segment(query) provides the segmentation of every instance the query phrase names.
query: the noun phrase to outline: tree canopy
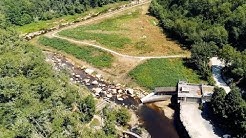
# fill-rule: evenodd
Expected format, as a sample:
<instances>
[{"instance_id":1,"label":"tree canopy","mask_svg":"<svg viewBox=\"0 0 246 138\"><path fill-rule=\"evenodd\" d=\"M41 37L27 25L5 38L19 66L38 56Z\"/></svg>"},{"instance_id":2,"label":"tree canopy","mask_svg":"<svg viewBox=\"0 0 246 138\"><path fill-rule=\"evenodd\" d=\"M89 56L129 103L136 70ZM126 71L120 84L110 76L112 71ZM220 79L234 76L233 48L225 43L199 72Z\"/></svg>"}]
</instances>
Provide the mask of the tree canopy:
<instances>
[{"instance_id":1,"label":"tree canopy","mask_svg":"<svg viewBox=\"0 0 246 138\"><path fill-rule=\"evenodd\" d=\"M149 9L150 13L156 17L160 20L160 26L164 28L168 33L172 37L177 39L186 46L191 49L192 55L192 61L197 67L199 71L203 78L209 74L211 74L211 70L208 66L208 59L212 56L218 55L225 61L229 68L227 70L233 74L235 74L230 76L237 81L245 82L245 74L246 70L245 67L246 31L246 1L242 0L171 0L153 0ZM222 49L219 53L218 49ZM218 47L216 51L216 46Z\"/></svg>"},{"instance_id":2,"label":"tree canopy","mask_svg":"<svg viewBox=\"0 0 246 138\"><path fill-rule=\"evenodd\" d=\"M227 95L225 92L223 88L220 88L216 87L212 96L211 103L212 109L217 118L217 121L221 124L219 125L223 127L228 131L226 132L231 132L234 136L239 137L245 137L246 131L246 102L242 97L239 89L237 88L233 88Z\"/></svg>"},{"instance_id":3,"label":"tree canopy","mask_svg":"<svg viewBox=\"0 0 246 138\"><path fill-rule=\"evenodd\" d=\"M211 69L209 66L209 59L214 56L218 56L221 60L225 61L226 66L223 70L223 75L227 78L232 78L233 82L242 88L246 89L245 81L246 82L246 36L246 0L168 0L153 0L149 9L150 13L159 19L161 27L172 37L178 40L191 50L191 57L190 61L194 64L203 78L211 82ZM224 127L235 136L240 137L245 137L246 131L246 110L245 94L241 92L242 91L233 87L232 91L227 95L224 90L220 88L215 88L215 91L212 97L211 103L213 111L221 124Z\"/></svg>"},{"instance_id":4,"label":"tree canopy","mask_svg":"<svg viewBox=\"0 0 246 138\"><path fill-rule=\"evenodd\" d=\"M89 122L95 113L95 101L91 96L87 97L82 95L88 90L79 88L78 87L70 83L68 77L64 73L52 71L52 66L45 62L45 58L42 52L33 46L28 44L20 39L18 37L14 31L5 27L0 28L0 105L0 136L3 137L68 137L83 137L89 135L94 138L98 134L103 137L105 136L103 131L94 132L86 131L82 131L85 123Z\"/></svg>"},{"instance_id":5,"label":"tree canopy","mask_svg":"<svg viewBox=\"0 0 246 138\"><path fill-rule=\"evenodd\" d=\"M0 2L0 6L8 22L12 24L21 26L33 22L40 20L50 20L50 19L59 17L63 15L73 15L78 13L79 14L84 12L91 8L100 7L107 4L119 1L122 1L120 0L17 0L19 1L13 0L3 0Z\"/></svg>"}]
</instances>

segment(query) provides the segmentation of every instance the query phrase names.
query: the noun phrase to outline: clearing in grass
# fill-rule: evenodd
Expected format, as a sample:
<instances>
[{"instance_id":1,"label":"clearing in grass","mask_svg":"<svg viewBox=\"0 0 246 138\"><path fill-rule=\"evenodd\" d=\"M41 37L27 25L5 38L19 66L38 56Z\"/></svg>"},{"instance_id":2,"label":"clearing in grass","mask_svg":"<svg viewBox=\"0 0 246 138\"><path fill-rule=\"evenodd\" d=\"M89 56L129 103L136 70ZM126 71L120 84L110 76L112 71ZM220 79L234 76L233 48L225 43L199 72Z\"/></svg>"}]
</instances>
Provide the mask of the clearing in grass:
<instances>
[{"instance_id":1,"label":"clearing in grass","mask_svg":"<svg viewBox=\"0 0 246 138\"><path fill-rule=\"evenodd\" d=\"M178 81L181 80L187 80L188 82L195 83L200 83L201 81L198 76L193 70L186 67L183 64L184 61L181 59L151 59L138 66L128 74L141 86L146 87L150 89L154 89L156 87L167 87L171 86L174 87L176 86Z\"/></svg>"},{"instance_id":2,"label":"clearing in grass","mask_svg":"<svg viewBox=\"0 0 246 138\"><path fill-rule=\"evenodd\" d=\"M75 44L68 42L68 41L57 38L54 38L40 37L38 41L41 45L47 46L51 47L60 51L66 52L68 54L72 55L77 58L85 61L96 67L102 68L103 67L110 67L114 59L112 55L99 49L87 46L79 46Z\"/></svg>"},{"instance_id":3,"label":"clearing in grass","mask_svg":"<svg viewBox=\"0 0 246 138\"><path fill-rule=\"evenodd\" d=\"M145 4L136 8L125 11L112 17L85 25L70 29L59 32L59 36L60 35L80 40L88 40L92 42L92 43L96 43L108 48L115 50L121 53L131 55L135 55L154 56L167 55L182 54L189 55L189 51L184 51L177 43L173 41L168 39L163 33L158 26L158 20L155 18L148 15L148 8L149 4Z\"/></svg>"}]
</instances>

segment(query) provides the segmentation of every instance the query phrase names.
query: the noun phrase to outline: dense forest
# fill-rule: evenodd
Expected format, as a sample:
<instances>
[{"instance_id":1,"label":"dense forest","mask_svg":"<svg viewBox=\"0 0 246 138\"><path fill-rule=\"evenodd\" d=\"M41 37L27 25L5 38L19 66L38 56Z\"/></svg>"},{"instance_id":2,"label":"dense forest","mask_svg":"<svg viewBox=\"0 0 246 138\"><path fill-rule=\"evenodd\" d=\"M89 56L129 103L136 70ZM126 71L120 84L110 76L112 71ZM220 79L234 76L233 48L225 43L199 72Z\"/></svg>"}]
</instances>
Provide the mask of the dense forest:
<instances>
[{"instance_id":1,"label":"dense forest","mask_svg":"<svg viewBox=\"0 0 246 138\"><path fill-rule=\"evenodd\" d=\"M55 73L50 66L45 62L44 57L40 50L20 40L12 30L0 29L1 34L0 37L0 119L0 133L1 137L73 137L86 135L88 134L80 132L82 128L81 124L90 121L90 120L95 112L95 104L94 100L91 96L87 97L83 96L85 89L81 90L69 83L68 79L64 73ZM72 112L72 108L79 108L76 112Z\"/></svg>"},{"instance_id":2,"label":"dense forest","mask_svg":"<svg viewBox=\"0 0 246 138\"><path fill-rule=\"evenodd\" d=\"M43 20L47 13L43 11L49 8L48 12L52 13L52 18L64 14L73 14L68 12L67 1L46 0L39 1L37 0L23 0L19 1L9 0L3 0L1 4L5 4L5 11L0 11L0 119L0 137L8 138L51 137L56 137L63 138L67 137L71 138L75 137L92 138L105 138L116 137L117 135L114 124L125 125L129 118L126 110L120 108L118 112L111 109L107 113L115 117L109 121L103 128L103 130L95 131L85 126L90 121L95 113L95 101L86 88L76 86L70 82L66 71L55 72L52 68L52 66L45 62L45 57L42 52L38 49L22 40L16 32L11 29L11 24L22 25L34 21L36 17ZM97 2L93 4L94 1L87 4L93 7L102 5L112 1ZM78 1L68 1L73 3L80 2Z\"/></svg>"},{"instance_id":3,"label":"dense forest","mask_svg":"<svg viewBox=\"0 0 246 138\"><path fill-rule=\"evenodd\" d=\"M191 49L192 54L191 57L191 61L196 67L203 78L210 81L211 71L208 66L209 58L213 56L218 55L222 59L228 61L228 57L224 56L229 53L231 55L229 62L226 67L228 67L224 70L228 72L224 74L231 74L228 77L232 78L234 82L240 85L246 82L246 51L245 53L246 45L246 30L246 1L242 0L170 0L153 0L150 7L150 13L156 17L160 20L160 26L168 32L172 38L179 40L185 46Z\"/></svg>"},{"instance_id":4,"label":"dense forest","mask_svg":"<svg viewBox=\"0 0 246 138\"><path fill-rule=\"evenodd\" d=\"M0 8L5 16L5 17L9 24L17 25L21 26L33 22L41 20L47 20L65 15L72 15L78 13L82 13L87 10L91 8L100 7L107 4L119 1L125 1L123 0L1 0L0 3Z\"/></svg>"},{"instance_id":5,"label":"dense forest","mask_svg":"<svg viewBox=\"0 0 246 138\"><path fill-rule=\"evenodd\" d=\"M150 13L159 19L159 24L170 37L177 40L187 48L191 49L191 58L189 62L194 69L197 69L202 78L206 79L210 84L214 83L211 77L211 69L209 66L209 59L214 56L217 56L225 62L225 67L223 70L223 75L233 87L237 86L243 90L233 88L231 92L227 96L223 89L216 88L211 104L214 112L221 124L227 131L238 137L245 137L246 131L246 93L242 91L245 90L246 86L246 33L246 0L168 0L153 0L149 9Z\"/></svg>"}]
</instances>

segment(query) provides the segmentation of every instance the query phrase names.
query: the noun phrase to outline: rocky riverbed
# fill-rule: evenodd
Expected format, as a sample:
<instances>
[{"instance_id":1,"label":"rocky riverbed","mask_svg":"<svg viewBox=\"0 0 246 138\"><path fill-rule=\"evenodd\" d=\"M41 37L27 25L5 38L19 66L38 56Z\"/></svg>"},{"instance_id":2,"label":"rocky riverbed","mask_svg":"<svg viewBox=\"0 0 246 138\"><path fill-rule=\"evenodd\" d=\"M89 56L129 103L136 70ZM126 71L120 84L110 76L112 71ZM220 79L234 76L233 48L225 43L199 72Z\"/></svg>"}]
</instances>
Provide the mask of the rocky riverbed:
<instances>
[{"instance_id":1,"label":"rocky riverbed","mask_svg":"<svg viewBox=\"0 0 246 138\"><path fill-rule=\"evenodd\" d=\"M58 71L65 70L69 72L70 76L70 80L71 82L81 84L85 86L92 92L93 96L97 97L98 98L102 98L107 101L112 101L118 104L120 104L128 108L130 108L136 110L137 107L139 103L139 98L144 96L145 92L139 89L130 88L118 83L119 84L114 84L108 80L104 79L104 77L93 70L82 65L76 65L68 60L67 58L59 54L54 53L50 52L44 52L46 56L46 61L53 64L53 68Z\"/></svg>"},{"instance_id":2,"label":"rocky riverbed","mask_svg":"<svg viewBox=\"0 0 246 138\"><path fill-rule=\"evenodd\" d=\"M87 87L92 93L93 96L101 100L100 104L98 105L97 106L98 110L101 110L107 102L118 104L118 105L123 106L130 109L129 111L131 115L131 120L129 125L129 131L132 131L132 128L137 126L139 129L139 122L138 118L135 113L135 111L137 111L140 101L140 97L145 96L147 93L139 89L135 89L124 86L126 85L119 84L115 84L106 79L105 80L103 76L92 69L86 67L82 65L77 65L69 60L65 57L60 54L44 51L44 52L46 56L46 60L47 62L52 64L53 65L53 69L59 71L65 70L69 73L70 77L70 81L73 83L80 84ZM146 138L149 136L148 132L146 130L142 130L142 136Z\"/></svg>"}]
</instances>

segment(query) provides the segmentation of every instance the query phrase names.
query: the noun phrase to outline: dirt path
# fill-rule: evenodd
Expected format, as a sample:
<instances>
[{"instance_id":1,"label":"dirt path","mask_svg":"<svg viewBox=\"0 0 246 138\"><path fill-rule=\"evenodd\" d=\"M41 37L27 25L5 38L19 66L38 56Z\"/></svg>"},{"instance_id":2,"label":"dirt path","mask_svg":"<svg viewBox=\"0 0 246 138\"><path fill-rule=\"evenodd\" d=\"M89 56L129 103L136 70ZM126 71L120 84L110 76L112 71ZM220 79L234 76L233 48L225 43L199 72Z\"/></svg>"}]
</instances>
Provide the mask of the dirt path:
<instances>
[{"instance_id":1,"label":"dirt path","mask_svg":"<svg viewBox=\"0 0 246 138\"><path fill-rule=\"evenodd\" d=\"M108 13L95 17L92 18L85 21L74 24L54 31L45 34L46 37L53 38L58 38L69 41L69 42L74 43L80 46L84 46L85 45L94 47L110 53L115 56L113 64L112 62L112 67L108 68L98 69L104 73L102 74L109 74L105 76L110 80L113 80L113 82L118 83L126 84L132 87L138 87L138 85L132 81L128 74L130 71L140 64L144 63L146 60L150 59L171 58L183 58L188 56L186 55L179 55L159 56L132 56L127 54L123 54L117 51L112 50L96 44L81 40L76 40L71 38L65 37L58 35L59 32L68 29L76 28L77 27L83 25L94 23L103 19L114 17L114 16L122 13L126 11L126 10L133 9L140 6L151 3L149 2L151 1L146 1L139 4L129 7L128 7Z\"/></svg>"},{"instance_id":2,"label":"dirt path","mask_svg":"<svg viewBox=\"0 0 246 138\"><path fill-rule=\"evenodd\" d=\"M55 34L52 34L52 36L58 38L63 39L76 44L85 45L91 46L102 50L110 53L114 55L119 56L124 58L135 59L143 60L152 59L168 58L183 58L188 56L184 55L177 55L161 56L133 56L122 54L110 49L108 49L99 45L92 44L87 42L75 40L73 39L61 36L60 37L57 33L53 33Z\"/></svg>"},{"instance_id":3,"label":"dirt path","mask_svg":"<svg viewBox=\"0 0 246 138\"><path fill-rule=\"evenodd\" d=\"M76 23L72 25L65 27L62 28L57 30L53 31L50 32L45 34L47 36L53 37L54 35L55 34L64 30L75 28L79 26L88 24L99 20L112 17L117 14L121 13L127 10L132 9L139 6L150 3L152 1L144 1L146 2L142 2L133 6L128 7L120 9L121 10L118 10L111 12L95 17L92 18L78 23Z\"/></svg>"}]
</instances>

